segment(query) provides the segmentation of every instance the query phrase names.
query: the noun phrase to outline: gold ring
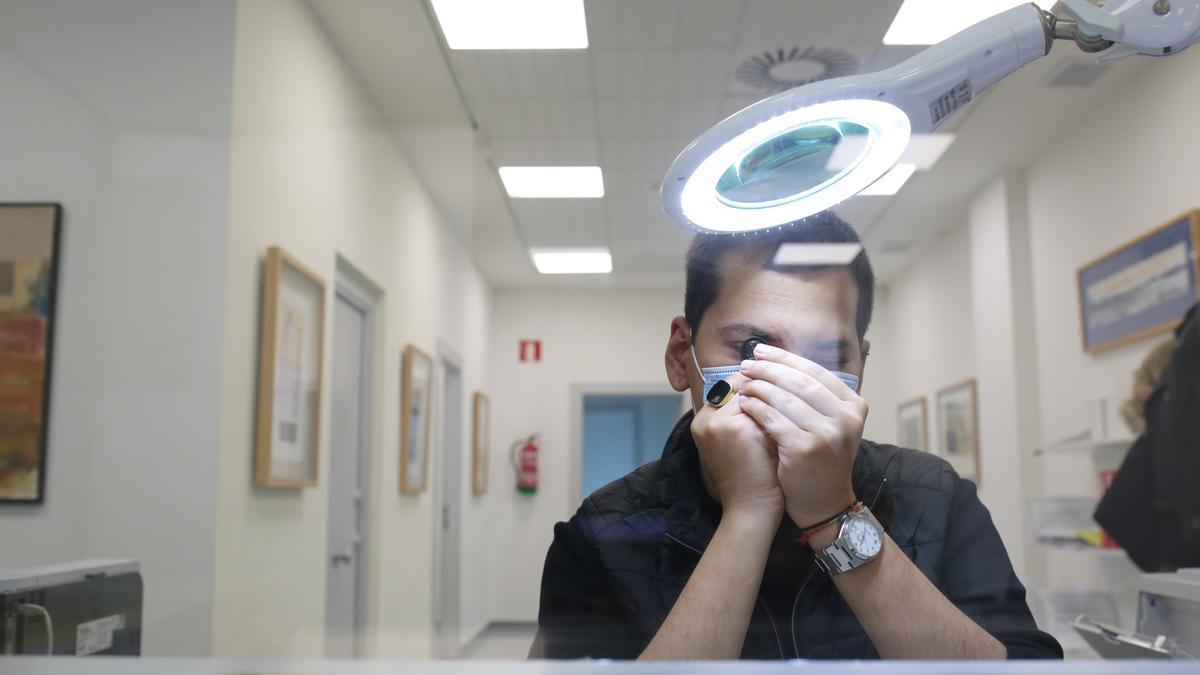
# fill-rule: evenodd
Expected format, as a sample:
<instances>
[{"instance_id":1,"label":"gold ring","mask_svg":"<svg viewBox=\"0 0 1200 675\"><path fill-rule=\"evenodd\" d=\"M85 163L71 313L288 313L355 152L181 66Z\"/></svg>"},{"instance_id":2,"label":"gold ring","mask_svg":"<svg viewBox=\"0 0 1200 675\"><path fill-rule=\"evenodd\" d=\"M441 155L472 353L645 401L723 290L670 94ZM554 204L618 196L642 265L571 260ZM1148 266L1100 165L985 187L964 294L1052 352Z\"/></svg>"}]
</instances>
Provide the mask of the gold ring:
<instances>
[{"instance_id":1,"label":"gold ring","mask_svg":"<svg viewBox=\"0 0 1200 675\"><path fill-rule=\"evenodd\" d=\"M720 408L730 402L737 393L736 389L726 380L722 380L714 385L707 395L706 400L709 404L716 408Z\"/></svg>"}]
</instances>

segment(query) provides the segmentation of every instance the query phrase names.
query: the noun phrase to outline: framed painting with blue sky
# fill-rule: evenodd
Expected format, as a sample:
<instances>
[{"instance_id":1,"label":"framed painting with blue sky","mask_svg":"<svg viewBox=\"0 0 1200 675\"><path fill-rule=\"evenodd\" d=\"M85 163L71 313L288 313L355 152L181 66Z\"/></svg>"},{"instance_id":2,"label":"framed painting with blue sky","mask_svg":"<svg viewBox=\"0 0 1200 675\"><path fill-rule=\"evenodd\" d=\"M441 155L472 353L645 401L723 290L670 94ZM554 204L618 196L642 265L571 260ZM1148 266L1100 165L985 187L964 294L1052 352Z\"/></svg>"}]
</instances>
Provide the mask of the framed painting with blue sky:
<instances>
[{"instance_id":1,"label":"framed painting with blue sky","mask_svg":"<svg viewBox=\"0 0 1200 675\"><path fill-rule=\"evenodd\" d=\"M1089 353L1103 352L1174 329L1188 309L1200 299L1198 284L1200 265L1197 260L1197 242L1200 238L1200 211L1191 211L1081 267L1078 272L1078 288L1081 317L1081 330L1084 350Z\"/></svg>"}]
</instances>

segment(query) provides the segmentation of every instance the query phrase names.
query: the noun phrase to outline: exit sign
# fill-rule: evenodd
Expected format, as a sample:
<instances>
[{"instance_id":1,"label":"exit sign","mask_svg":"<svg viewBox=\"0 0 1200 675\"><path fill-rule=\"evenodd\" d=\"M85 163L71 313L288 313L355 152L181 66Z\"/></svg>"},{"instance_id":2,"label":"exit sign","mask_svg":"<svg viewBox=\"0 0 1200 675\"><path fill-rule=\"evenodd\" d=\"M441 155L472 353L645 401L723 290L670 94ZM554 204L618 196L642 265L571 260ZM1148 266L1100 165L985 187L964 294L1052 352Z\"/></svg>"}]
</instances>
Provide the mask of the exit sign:
<instances>
[{"instance_id":1,"label":"exit sign","mask_svg":"<svg viewBox=\"0 0 1200 675\"><path fill-rule=\"evenodd\" d=\"M542 357L542 345L541 340L519 340L519 361L525 363L536 363L541 361Z\"/></svg>"}]
</instances>

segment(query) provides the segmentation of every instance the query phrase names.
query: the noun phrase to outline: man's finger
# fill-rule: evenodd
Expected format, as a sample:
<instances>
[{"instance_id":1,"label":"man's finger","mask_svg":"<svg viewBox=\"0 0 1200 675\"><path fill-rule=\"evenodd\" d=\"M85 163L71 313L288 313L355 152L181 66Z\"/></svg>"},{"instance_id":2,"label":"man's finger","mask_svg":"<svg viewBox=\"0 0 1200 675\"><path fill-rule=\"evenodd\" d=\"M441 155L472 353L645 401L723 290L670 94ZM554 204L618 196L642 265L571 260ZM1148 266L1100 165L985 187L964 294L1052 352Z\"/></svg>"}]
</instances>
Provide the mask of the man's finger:
<instances>
[{"instance_id":1,"label":"man's finger","mask_svg":"<svg viewBox=\"0 0 1200 675\"><path fill-rule=\"evenodd\" d=\"M764 380L755 380L748 383L742 392L746 396L762 401L772 408L781 413L793 423L802 429L811 431L829 424L831 416L824 414L803 398L771 382Z\"/></svg>"},{"instance_id":2,"label":"man's finger","mask_svg":"<svg viewBox=\"0 0 1200 675\"><path fill-rule=\"evenodd\" d=\"M804 373L821 383L831 392L841 400L852 400L858 395L836 376L820 365L810 360L782 349L768 345L760 342L755 348L754 352L756 359L779 363Z\"/></svg>"},{"instance_id":3,"label":"man's finger","mask_svg":"<svg viewBox=\"0 0 1200 675\"><path fill-rule=\"evenodd\" d=\"M740 401L741 409L749 416L755 420L758 424L776 444L782 447L795 446L804 439L808 433L794 423L783 414L760 399L753 396L742 396Z\"/></svg>"},{"instance_id":4,"label":"man's finger","mask_svg":"<svg viewBox=\"0 0 1200 675\"><path fill-rule=\"evenodd\" d=\"M742 365L742 372L752 379L751 385L755 381L769 383L799 398L818 412L829 417L834 417L845 403L823 383L807 373L774 361L760 360L762 361L745 361ZM767 400L770 404L775 405L775 401Z\"/></svg>"}]
</instances>

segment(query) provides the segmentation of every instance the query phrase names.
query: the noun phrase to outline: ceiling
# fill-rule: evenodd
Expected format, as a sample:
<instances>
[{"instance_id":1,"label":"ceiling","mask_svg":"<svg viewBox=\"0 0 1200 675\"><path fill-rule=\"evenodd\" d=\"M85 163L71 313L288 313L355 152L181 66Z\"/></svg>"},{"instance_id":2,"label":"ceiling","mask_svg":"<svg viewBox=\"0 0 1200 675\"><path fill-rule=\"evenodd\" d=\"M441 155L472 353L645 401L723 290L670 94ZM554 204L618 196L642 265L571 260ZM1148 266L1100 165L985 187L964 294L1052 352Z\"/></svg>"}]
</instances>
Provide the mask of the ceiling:
<instances>
[{"instance_id":1,"label":"ceiling","mask_svg":"<svg viewBox=\"0 0 1200 675\"><path fill-rule=\"evenodd\" d=\"M479 267L494 286L678 287L682 284L681 261L691 234L665 218L658 197L659 181L672 160L697 134L764 95L736 77L739 64L763 52L811 47L832 49L850 56L866 71L880 69L915 54L920 48L882 46L882 39L901 0L585 0L590 48L576 51L448 51L426 0L309 0L317 16L391 123L438 202L469 240ZM1052 87L1048 84L1068 62L1087 63L1090 59L1062 43L1050 55L997 85L950 122L958 138L933 170L916 174L896 197L857 197L836 210L862 233L882 281L903 272L940 233L964 220L968 199L998 173L1029 164L1064 130L1141 65L1132 61L1117 64L1088 86ZM600 165L607 194L598 200L511 200L501 191L494 167L504 165ZM607 246L613 251L614 273L600 276L539 276L524 251L537 246ZM806 75L803 64L789 74Z\"/></svg>"}]
</instances>

